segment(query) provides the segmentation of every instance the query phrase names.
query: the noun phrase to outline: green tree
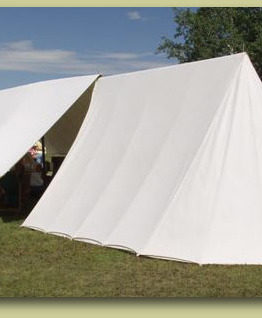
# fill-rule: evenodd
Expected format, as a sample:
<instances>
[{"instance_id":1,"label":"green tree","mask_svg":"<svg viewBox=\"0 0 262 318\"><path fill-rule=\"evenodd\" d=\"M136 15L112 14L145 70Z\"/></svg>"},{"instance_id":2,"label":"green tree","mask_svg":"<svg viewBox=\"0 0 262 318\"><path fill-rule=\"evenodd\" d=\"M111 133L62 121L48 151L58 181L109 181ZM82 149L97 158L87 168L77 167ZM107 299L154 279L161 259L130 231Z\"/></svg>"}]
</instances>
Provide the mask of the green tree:
<instances>
[{"instance_id":1,"label":"green tree","mask_svg":"<svg viewBox=\"0 0 262 318\"><path fill-rule=\"evenodd\" d=\"M227 55L244 51L248 53L259 75L262 79L262 8L226 8L222 7L216 8L208 8L204 7L194 10L188 8L184 9L174 8L175 35L173 39L163 37L160 45L157 51L166 53L168 58L177 58L179 62L187 62Z\"/></svg>"}]
</instances>

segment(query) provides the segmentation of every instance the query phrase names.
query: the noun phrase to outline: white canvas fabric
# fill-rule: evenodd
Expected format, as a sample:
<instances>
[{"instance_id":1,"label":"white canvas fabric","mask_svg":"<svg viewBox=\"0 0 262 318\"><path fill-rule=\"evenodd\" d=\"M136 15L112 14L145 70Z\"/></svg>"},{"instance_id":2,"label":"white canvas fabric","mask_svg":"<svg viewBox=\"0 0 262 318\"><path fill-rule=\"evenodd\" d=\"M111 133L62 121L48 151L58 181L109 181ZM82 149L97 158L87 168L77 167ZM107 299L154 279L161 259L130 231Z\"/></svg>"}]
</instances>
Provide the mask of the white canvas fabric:
<instances>
[{"instance_id":1,"label":"white canvas fabric","mask_svg":"<svg viewBox=\"0 0 262 318\"><path fill-rule=\"evenodd\" d=\"M101 78L96 83L89 111L74 144L52 183L25 222L23 226L92 243L130 250L140 255L207 264L262 264L261 246L262 242L262 198L261 194L262 168L262 88L261 83L247 55L239 54L231 56L151 70Z\"/></svg>"},{"instance_id":2,"label":"white canvas fabric","mask_svg":"<svg viewBox=\"0 0 262 318\"><path fill-rule=\"evenodd\" d=\"M68 109L64 114L52 127L45 135L45 144L49 157L56 156L65 156L68 152L72 145L77 135L80 128L85 117L89 107L93 89L94 82L85 93L75 102L73 106Z\"/></svg>"},{"instance_id":3,"label":"white canvas fabric","mask_svg":"<svg viewBox=\"0 0 262 318\"><path fill-rule=\"evenodd\" d=\"M41 82L3 90L0 91L0 150L1 154L0 167L0 176L4 175L29 149L32 145L44 135L57 121L79 98L83 94L96 79L98 75L92 76L84 76ZM64 130L64 134L68 133Z\"/></svg>"}]
</instances>

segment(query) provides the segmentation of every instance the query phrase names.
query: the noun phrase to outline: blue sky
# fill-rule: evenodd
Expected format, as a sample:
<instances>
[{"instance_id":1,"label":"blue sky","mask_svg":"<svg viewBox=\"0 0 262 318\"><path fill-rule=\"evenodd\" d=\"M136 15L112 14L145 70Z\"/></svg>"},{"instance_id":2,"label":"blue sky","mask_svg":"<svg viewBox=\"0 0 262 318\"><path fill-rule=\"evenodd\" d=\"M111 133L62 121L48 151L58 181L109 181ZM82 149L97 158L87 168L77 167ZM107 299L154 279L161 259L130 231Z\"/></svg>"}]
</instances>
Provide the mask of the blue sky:
<instances>
[{"instance_id":1,"label":"blue sky","mask_svg":"<svg viewBox=\"0 0 262 318\"><path fill-rule=\"evenodd\" d=\"M0 8L0 89L6 88L37 81L72 76L99 73L106 75L164 66L174 64L176 60L169 60L162 54L156 56L155 52L163 35L170 37L174 34L173 12L171 8Z\"/></svg>"}]
</instances>

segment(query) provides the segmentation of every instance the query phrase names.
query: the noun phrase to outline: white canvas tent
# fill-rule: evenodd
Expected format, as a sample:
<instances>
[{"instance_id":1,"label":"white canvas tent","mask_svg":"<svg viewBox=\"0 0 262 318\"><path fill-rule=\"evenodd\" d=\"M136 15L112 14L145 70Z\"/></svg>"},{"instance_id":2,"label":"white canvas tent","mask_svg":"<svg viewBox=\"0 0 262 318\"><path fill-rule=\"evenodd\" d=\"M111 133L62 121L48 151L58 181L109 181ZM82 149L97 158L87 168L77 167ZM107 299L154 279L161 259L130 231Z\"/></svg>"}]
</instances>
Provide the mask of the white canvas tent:
<instances>
[{"instance_id":1,"label":"white canvas tent","mask_svg":"<svg viewBox=\"0 0 262 318\"><path fill-rule=\"evenodd\" d=\"M75 135L75 128L74 124L68 125L67 129L74 130L69 133L64 130L61 134L59 129L49 130L71 107L74 110L70 112L75 114L74 109L79 109L84 102L89 100L88 89L93 83L97 79L98 75L93 76L84 76L41 82L3 90L0 91L0 151L1 155L0 168L0 176L4 175L29 149L34 143L50 130L47 136L47 141L50 145L51 153L55 152L56 148L68 148L66 142L70 137L67 136Z\"/></svg>"},{"instance_id":2,"label":"white canvas tent","mask_svg":"<svg viewBox=\"0 0 262 318\"><path fill-rule=\"evenodd\" d=\"M262 195L262 88L261 83L247 55L239 54L231 56L157 69L101 78L96 82L89 111L73 145L52 183L22 226L97 244L130 250L139 255L207 264L262 264Z\"/></svg>"}]
</instances>

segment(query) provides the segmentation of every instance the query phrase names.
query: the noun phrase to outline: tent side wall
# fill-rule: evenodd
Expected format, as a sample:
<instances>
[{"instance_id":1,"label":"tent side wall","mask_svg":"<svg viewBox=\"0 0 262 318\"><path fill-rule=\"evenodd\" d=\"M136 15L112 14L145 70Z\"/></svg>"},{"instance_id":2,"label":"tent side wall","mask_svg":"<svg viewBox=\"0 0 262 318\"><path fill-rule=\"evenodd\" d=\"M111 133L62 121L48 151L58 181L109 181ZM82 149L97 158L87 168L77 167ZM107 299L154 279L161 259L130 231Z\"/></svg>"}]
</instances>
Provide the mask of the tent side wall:
<instances>
[{"instance_id":1,"label":"tent side wall","mask_svg":"<svg viewBox=\"0 0 262 318\"><path fill-rule=\"evenodd\" d=\"M261 181L262 143L262 89L261 82L249 60L246 56L231 91L227 99L220 109L209 132L206 136L204 143L188 172L178 192L169 203L161 221L150 239L144 247L142 253L148 255L161 255L165 257L169 255L174 255L178 258L202 264L262 264L261 250L262 238L261 230L262 216L262 201L261 197L262 187Z\"/></svg>"},{"instance_id":2,"label":"tent side wall","mask_svg":"<svg viewBox=\"0 0 262 318\"><path fill-rule=\"evenodd\" d=\"M241 54L238 55L182 65L164 69L148 71L102 78L95 87L90 110L66 159L51 185L23 225L49 232L106 245L124 247L142 254L149 254L148 243L162 221L166 208L172 201L195 157L218 111L222 106L231 90L245 57ZM181 258L177 250L164 250L163 245L167 244L168 237L164 237L157 242L162 248L150 250L152 256L176 259ZM186 222L192 221L186 218L188 197L184 197L183 208L177 216L177 226L191 236ZM194 256L189 249L187 261L200 260L201 255ZM202 212L196 209L193 217L197 218ZM161 236L169 228L161 227ZM171 210L171 214L176 216L176 210ZM173 225L170 218L170 232ZM183 249L183 239L179 248ZM173 242L170 234L170 245ZM195 191L202 192L200 188Z\"/></svg>"}]
</instances>

